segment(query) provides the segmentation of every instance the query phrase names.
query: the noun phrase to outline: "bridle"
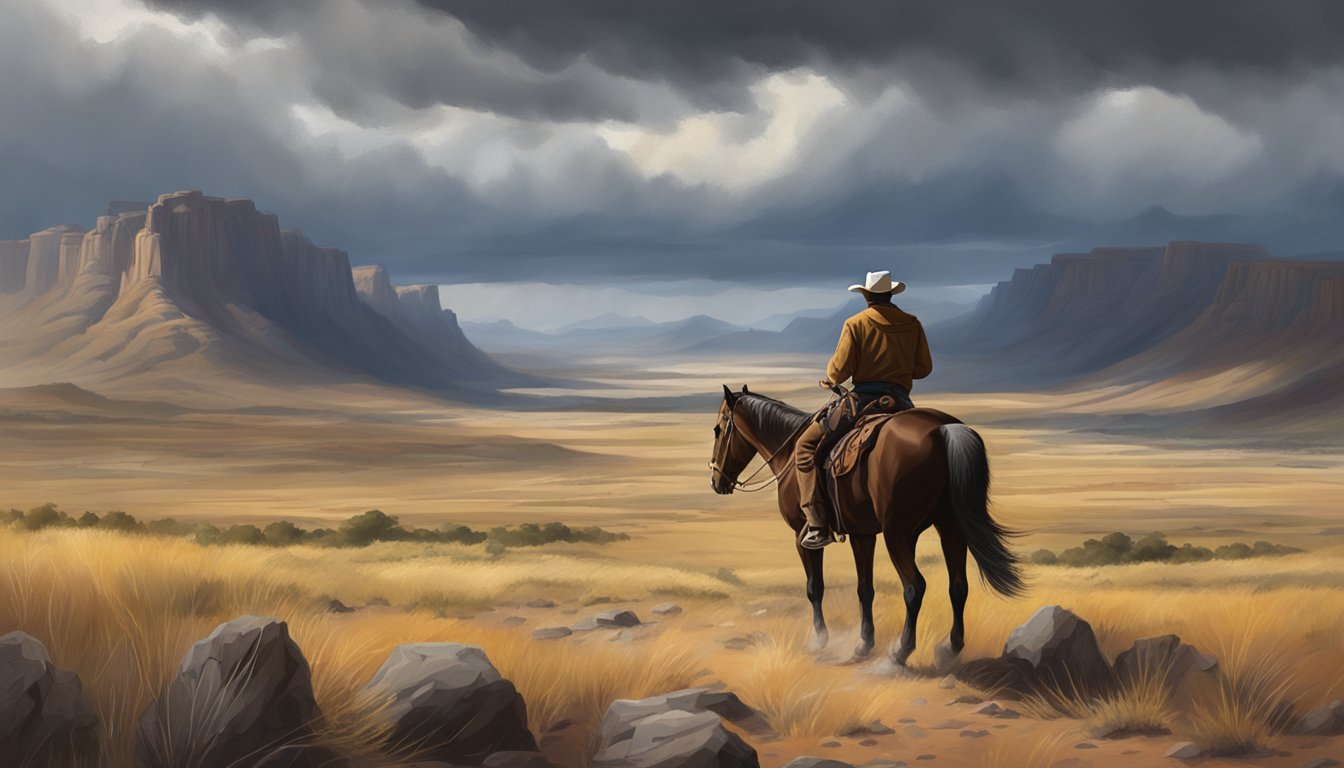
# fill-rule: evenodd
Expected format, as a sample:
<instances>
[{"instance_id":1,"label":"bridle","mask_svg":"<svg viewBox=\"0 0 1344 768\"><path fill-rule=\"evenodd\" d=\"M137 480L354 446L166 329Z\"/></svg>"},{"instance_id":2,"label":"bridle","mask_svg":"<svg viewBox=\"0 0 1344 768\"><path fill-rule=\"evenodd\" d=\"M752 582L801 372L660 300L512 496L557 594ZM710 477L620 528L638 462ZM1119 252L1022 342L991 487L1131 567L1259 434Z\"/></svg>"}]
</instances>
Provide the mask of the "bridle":
<instances>
[{"instance_id":1,"label":"bridle","mask_svg":"<svg viewBox=\"0 0 1344 768\"><path fill-rule=\"evenodd\" d=\"M745 479L730 479L733 489L746 493L751 493L764 490L779 482L781 475L794 465L797 456L791 457L779 474L772 472L770 477L752 485L753 479L763 471L771 467L773 460L779 456L782 451L792 445L794 441L818 415L827 408L829 404L815 412L790 434L772 454L765 459L765 463ZM718 440L726 457L736 430L735 421L736 400L729 407L727 425L722 436ZM713 459L708 462L708 467L725 479L729 477L720 463L717 450Z\"/></svg>"}]
</instances>

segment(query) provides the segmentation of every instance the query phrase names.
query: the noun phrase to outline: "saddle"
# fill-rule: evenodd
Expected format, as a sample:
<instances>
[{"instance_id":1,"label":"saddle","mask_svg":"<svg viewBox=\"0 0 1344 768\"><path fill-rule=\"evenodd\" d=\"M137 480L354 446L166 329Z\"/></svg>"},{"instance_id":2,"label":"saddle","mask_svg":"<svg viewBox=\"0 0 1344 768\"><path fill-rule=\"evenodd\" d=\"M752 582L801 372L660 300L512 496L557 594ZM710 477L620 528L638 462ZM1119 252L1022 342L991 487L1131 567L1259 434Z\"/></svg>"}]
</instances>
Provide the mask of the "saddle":
<instances>
[{"instance_id":1,"label":"saddle","mask_svg":"<svg viewBox=\"0 0 1344 768\"><path fill-rule=\"evenodd\" d=\"M859 399L851 395L837 402L825 416L830 446L826 453L825 460L817 463L830 478L844 477L852 472L871 451L882 428L892 416L911 407L910 401L885 395L860 408Z\"/></svg>"}]
</instances>

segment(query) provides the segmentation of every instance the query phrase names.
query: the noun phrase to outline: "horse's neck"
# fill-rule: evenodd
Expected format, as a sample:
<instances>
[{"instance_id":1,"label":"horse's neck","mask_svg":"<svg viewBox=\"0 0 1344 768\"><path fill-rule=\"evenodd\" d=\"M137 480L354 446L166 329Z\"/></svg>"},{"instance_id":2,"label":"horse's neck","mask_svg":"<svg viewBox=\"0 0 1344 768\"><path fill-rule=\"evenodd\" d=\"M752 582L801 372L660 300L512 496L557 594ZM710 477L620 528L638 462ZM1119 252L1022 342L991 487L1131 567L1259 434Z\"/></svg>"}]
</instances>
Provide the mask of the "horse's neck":
<instances>
[{"instance_id":1,"label":"horse's neck","mask_svg":"<svg viewBox=\"0 0 1344 768\"><path fill-rule=\"evenodd\" d=\"M793 446L801 435L801 430L796 430L790 435L767 435L758 422L759 414L752 412L744 422L746 429L742 430L744 436L762 458L769 462L777 474L792 456Z\"/></svg>"}]
</instances>

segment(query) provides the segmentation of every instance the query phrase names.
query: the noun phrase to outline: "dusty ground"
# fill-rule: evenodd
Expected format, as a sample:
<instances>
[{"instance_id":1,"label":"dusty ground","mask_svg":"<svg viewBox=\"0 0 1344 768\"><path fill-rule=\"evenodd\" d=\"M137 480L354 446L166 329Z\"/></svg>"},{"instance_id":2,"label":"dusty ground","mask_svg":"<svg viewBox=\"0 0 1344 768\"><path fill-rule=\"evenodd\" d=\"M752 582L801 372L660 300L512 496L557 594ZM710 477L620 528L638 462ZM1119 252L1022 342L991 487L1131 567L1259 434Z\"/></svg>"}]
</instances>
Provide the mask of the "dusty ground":
<instances>
[{"instance_id":1,"label":"dusty ground","mask_svg":"<svg viewBox=\"0 0 1344 768\"><path fill-rule=\"evenodd\" d=\"M842 666L856 609L849 555L839 546L828 556L828 609L835 625L831 655L807 655L801 570L770 493L719 497L710 492L706 467L719 383L744 384L811 409L825 396L796 384L814 379L809 361L774 359L728 365L697 361L637 368L632 361L605 361L585 371L609 395L642 399L632 411L606 406L500 412L378 392L299 398L262 409L181 409L118 392L110 403L67 388L0 392L0 505L24 508L51 501L71 511L124 509L144 519L169 516L227 522L305 521L331 523L374 507L419 526L452 521L480 526L556 520L628 532L633 540L606 546L512 550L497 561L464 549L381 545L366 551L256 550L257 566L270 578L358 605L372 597L392 598L395 625L377 609L311 619L324 629L366 633L375 652L412 639L466 639L483 643L507 674L528 674L521 658L543 653L598 667L651 654L671 670L658 683L724 682L770 714L785 736L757 746L769 767L806 752L858 762L892 758L916 765L1154 765L1179 735L1110 741L1085 738L1083 721L1032 717L1001 721L974 715L931 675L877 676L864 665ZM1291 695L1312 707L1344 691L1344 586L1338 579L1344 559L1344 451L1163 443L1032 426L1032 414L1053 414L1057 401L1039 396L941 396L917 397L980 428L991 451L996 517L1026 533L1020 549L1069 546L1110 531L1164 532L1173 543L1211 544L1264 539L1313 550L1308 555L1233 563L1092 569L1034 568L1032 595L1010 603L972 592L967 656L994 654L1010 629L1042 604L1065 603L1096 624L1108 652L1116 653L1137 637L1174 631L1216 654L1284 657ZM686 611L613 642L612 632L581 634L537 652L531 628L576 622L607 598L649 619L652 604L675 599ZM930 664L929 649L946 631L945 580L934 534L921 541L920 561L930 582L916 666ZM1283 754L1255 759L1255 765L1299 766L1309 758L1344 754L1340 741L1275 736L1272 746ZM879 648L892 640L901 617L895 576L879 562ZM896 730L894 734L837 739L845 723L876 718ZM640 695L655 683L613 681L605 696ZM219 558L219 552L183 544L182 558ZM548 711L565 709L554 691L539 695ZM734 651L723 643L755 633L754 645ZM555 608L526 608L534 596L555 600ZM263 603L228 608L282 611Z\"/></svg>"}]
</instances>

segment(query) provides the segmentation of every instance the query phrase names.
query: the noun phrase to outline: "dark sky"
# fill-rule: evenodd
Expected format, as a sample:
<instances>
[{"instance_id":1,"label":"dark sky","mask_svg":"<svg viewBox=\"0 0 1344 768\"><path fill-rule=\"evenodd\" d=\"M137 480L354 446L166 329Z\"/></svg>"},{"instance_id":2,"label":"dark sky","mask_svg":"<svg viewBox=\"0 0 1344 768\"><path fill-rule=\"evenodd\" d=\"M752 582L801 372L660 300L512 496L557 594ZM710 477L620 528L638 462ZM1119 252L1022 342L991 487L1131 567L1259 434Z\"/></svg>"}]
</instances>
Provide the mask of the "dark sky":
<instances>
[{"instance_id":1,"label":"dark sky","mask_svg":"<svg viewBox=\"0 0 1344 768\"><path fill-rule=\"evenodd\" d=\"M887 266L935 283L984 282L1056 248L1182 233L1123 221L1155 205L1192 217L1200 234L1261 237L1287 248L1330 249L1335 230L1300 242L1288 236L1340 218L1344 190L1344 2L961 2L668 1L290 0L11 0L0 30L0 237L13 238L60 222L89 225L110 199L147 199L178 188L251 198L321 244L347 248L357 262L383 261L400 277L443 280L599 281L653 277L789 284Z\"/></svg>"}]
</instances>

